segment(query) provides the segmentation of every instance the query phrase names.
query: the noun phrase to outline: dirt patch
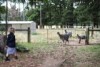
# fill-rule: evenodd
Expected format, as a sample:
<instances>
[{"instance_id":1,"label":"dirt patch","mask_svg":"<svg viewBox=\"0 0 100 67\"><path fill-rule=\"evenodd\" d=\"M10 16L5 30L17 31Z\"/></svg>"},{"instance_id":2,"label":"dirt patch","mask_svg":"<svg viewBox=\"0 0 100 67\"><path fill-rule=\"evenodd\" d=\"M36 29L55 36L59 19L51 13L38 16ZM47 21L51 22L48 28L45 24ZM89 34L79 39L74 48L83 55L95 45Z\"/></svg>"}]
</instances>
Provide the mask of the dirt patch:
<instances>
[{"instance_id":1,"label":"dirt patch","mask_svg":"<svg viewBox=\"0 0 100 67\"><path fill-rule=\"evenodd\" d=\"M49 52L43 52L41 51L36 54L29 53L27 54L28 53L24 54L19 54L19 58L18 60L14 60L14 58L12 61L8 62L0 62L0 67L99 67L100 63L99 65L100 61L98 61L92 62L92 56L91 52L90 54L86 52L87 53L78 53L77 50L78 49L81 47L89 47L84 45L80 46L73 46L61 45L57 45L56 48L48 53Z\"/></svg>"}]
</instances>

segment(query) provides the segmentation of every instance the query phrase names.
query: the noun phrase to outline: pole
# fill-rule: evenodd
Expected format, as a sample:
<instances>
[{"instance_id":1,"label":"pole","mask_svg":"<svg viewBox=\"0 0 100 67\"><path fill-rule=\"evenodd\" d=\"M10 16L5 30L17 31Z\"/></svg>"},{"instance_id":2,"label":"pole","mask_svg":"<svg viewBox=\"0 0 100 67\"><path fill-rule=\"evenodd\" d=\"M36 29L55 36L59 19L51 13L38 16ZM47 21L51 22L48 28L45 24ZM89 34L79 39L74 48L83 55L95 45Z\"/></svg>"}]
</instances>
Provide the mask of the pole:
<instances>
[{"instance_id":1,"label":"pole","mask_svg":"<svg viewBox=\"0 0 100 67\"><path fill-rule=\"evenodd\" d=\"M8 24L7 22L8 16L8 0L6 0L6 19L5 17L6 23L6 29L5 33L6 31L6 37L7 35Z\"/></svg>"},{"instance_id":2,"label":"pole","mask_svg":"<svg viewBox=\"0 0 100 67\"><path fill-rule=\"evenodd\" d=\"M89 28L87 28L86 33L86 37L85 44L88 45L89 45Z\"/></svg>"},{"instance_id":3,"label":"pole","mask_svg":"<svg viewBox=\"0 0 100 67\"><path fill-rule=\"evenodd\" d=\"M28 43L32 42L31 41L31 35L30 37L31 34L30 27L28 27Z\"/></svg>"},{"instance_id":4,"label":"pole","mask_svg":"<svg viewBox=\"0 0 100 67\"><path fill-rule=\"evenodd\" d=\"M91 37L93 37L94 31L93 32L93 27L92 25Z\"/></svg>"},{"instance_id":5,"label":"pole","mask_svg":"<svg viewBox=\"0 0 100 67\"><path fill-rule=\"evenodd\" d=\"M39 2L40 6L40 28L42 28L42 11L41 8L42 10L41 6L41 2Z\"/></svg>"},{"instance_id":6,"label":"pole","mask_svg":"<svg viewBox=\"0 0 100 67\"><path fill-rule=\"evenodd\" d=\"M48 43L48 28L47 30L47 45Z\"/></svg>"}]
</instances>

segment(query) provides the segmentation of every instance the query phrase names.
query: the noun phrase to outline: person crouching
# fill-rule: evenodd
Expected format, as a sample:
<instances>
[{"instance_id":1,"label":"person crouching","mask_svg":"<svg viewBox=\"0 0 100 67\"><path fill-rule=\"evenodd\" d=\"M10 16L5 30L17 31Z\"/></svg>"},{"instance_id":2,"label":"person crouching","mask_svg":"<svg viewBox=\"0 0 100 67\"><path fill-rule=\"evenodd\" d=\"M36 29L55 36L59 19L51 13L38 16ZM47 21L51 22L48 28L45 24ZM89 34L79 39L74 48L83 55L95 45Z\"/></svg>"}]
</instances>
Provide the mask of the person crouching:
<instances>
[{"instance_id":1,"label":"person crouching","mask_svg":"<svg viewBox=\"0 0 100 67\"><path fill-rule=\"evenodd\" d=\"M9 33L7 39L7 43L6 48L7 46L6 52L6 56L5 61L10 61L10 55L12 55L16 58L14 59L18 59L16 51L16 44L15 37L14 32L15 34L15 29L11 27L9 30Z\"/></svg>"}]
</instances>

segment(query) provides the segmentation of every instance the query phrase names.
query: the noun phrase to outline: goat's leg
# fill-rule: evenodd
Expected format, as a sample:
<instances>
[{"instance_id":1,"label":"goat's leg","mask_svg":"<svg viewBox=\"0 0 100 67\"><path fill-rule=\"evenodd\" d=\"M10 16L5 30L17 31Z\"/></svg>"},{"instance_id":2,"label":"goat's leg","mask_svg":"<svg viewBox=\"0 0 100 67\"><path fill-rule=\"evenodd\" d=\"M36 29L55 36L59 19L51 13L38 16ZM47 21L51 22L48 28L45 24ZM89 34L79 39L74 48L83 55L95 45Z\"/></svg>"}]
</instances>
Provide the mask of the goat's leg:
<instances>
[{"instance_id":1,"label":"goat's leg","mask_svg":"<svg viewBox=\"0 0 100 67\"><path fill-rule=\"evenodd\" d=\"M64 42L63 38L62 41L63 43L61 44L64 44Z\"/></svg>"},{"instance_id":2,"label":"goat's leg","mask_svg":"<svg viewBox=\"0 0 100 67\"><path fill-rule=\"evenodd\" d=\"M64 45L67 45L67 41L65 39L64 41Z\"/></svg>"},{"instance_id":3,"label":"goat's leg","mask_svg":"<svg viewBox=\"0 0 100 67\"><path fill-rule=\"evenodd\" d=\"M79 41L79 45L81 41L81 40L80 38Z\"/></svg>"},{"instance_id":4,"label":"goat's leg","mask_svg":"<svg viewBox=\"0 0 100 67\"><path fill-rule=\"evenodd\" d=\"M66 42L65 39L63 44L66 45Z\"/></svg>"},{"instance_id":5,"label":"goat's leg","mask_svg":"<svg viewBox=\"0 0 100 67\"><path fill-rule=\"evenodd\" d=\"M65 46L66 45L66 41L64 41Z\"/></svg>"},{"instance_id":6,"label":"goat's leg","mask_svg":"<svg viewBox=\"0 0 100 67\"><path fill-rule=\"evenodd\" d=\"M69 40L67 41L68 43L69 45Z\"/></svg>"},{"instance_id":7,"label":"goat's leg","mask_svg":"<svg viewBox=\"0 0 100 67\"><path fill-rule=\"evenodd\" d=\"M72 34L69 36L72 37Z\"/></svg>"},{"instance_id":8,"label":"goat's leg","mask_svg":"<svg viewBox=\"0 0 100 67\"><path fill-rule=\"evenodd\" d=\"M68 44L70 43L67 41L65 41L66 46Z\"/></svg>"}]
</instances>

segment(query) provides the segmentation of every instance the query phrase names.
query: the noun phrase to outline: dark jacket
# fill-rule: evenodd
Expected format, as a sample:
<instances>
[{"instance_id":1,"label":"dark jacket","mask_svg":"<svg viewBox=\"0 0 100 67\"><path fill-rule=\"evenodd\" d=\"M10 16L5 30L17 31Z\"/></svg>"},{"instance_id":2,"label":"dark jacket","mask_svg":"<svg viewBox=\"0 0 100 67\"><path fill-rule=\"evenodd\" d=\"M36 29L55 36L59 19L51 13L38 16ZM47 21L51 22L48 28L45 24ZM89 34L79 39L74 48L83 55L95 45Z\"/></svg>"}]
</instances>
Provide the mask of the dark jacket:
<instances>
[{"instance_id":1,"label":"dark jacket","mask_svg":"<svg viewBox=\"0 0 100 67\"><path fill-rule=\"evenodd\" d=\"M10 33L7 38L7 45L8 47L15 48L16 47L15 40L15 35L12 33Z\"/></svg>"}]
</instances>

